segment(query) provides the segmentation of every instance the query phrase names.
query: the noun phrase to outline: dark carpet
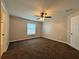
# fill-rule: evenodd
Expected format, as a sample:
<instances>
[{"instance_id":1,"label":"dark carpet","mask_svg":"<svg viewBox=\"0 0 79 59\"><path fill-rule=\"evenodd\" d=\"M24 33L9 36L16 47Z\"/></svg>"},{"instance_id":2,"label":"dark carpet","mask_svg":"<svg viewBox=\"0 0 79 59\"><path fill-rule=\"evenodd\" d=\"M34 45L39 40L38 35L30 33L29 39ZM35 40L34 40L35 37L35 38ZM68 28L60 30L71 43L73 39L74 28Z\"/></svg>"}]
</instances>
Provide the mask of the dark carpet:
<instances>
[{"instance_id":1,"label":"dark carpet","mask_svg":"<svg viewBox=\"0 0 79 59\"><path fill-rule=\"evenodd\" d=\"M10 45L8 49L8 51L3 54L2 59L79 59L79 51L78 51L70 46L66 44L51 40L50 40L43 38L35 38L37 39L33 39L21 41L10 43Z\"/></svg>"}]
</instances>

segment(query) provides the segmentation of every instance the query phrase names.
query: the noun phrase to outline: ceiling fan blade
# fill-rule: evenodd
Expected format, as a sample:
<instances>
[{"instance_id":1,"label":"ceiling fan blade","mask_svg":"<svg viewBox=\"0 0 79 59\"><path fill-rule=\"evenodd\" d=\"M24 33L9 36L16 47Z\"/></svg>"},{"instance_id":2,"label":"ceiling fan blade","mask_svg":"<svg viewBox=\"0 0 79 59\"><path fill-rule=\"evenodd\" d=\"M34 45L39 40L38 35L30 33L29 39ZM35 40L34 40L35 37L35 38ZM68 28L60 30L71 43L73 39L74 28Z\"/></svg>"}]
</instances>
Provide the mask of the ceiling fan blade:
<instances>
[{"instance_id":1,"label":"ceiling fan blade","mask_svg":"<svg viewBox=\"0 0 79 59\"><path fill-rule=\"evenodd\" d=\"M34 16L39 17L40 17L42 16L36 15Z\"/></svg>"},{"instance_id":2,"label":"ceiling fan blade","mask_svg":"<svg viewBox=\"0 0 79 59\"><path fill-rule=\"evenodd\" d=\"M38 21L40 18L37 18Z\"/></svg>"},{"instance_id":3,"label":"ceiling fan blade","mask_svg":"<svg viewBox=\"0 0 79 59\"><path fill-rule=\"evenodd\" d=\"M51 16L47 16L44 18L53 18Z\"/></svg>"}]
</instances>

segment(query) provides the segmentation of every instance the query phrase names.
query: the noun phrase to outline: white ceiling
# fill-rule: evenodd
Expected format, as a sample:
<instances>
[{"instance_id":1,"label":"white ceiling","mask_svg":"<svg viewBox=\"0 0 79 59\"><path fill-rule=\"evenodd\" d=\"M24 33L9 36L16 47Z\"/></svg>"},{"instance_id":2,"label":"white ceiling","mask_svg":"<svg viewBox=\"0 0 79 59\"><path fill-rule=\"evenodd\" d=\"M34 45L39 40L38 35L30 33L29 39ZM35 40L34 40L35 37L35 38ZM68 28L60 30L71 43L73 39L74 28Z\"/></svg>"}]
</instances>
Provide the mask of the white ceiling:
<instances>
[{"instance_id":1,"label":"white ceiling","mask_svg":"<svg viewBox=\"0 0 79 59\"><path fill-rule=\"evenodd\" d=\"M58 17L65 16L79 9L79 0L5 0L6 2L7 7L10 14L16 16L28 19L32 20L36 20L37 22L37 17L34 15L40 15L41 12L44 11L48 13L48 15L52 16L54 19L54 17Z\"/></svg>"}]
</instances>

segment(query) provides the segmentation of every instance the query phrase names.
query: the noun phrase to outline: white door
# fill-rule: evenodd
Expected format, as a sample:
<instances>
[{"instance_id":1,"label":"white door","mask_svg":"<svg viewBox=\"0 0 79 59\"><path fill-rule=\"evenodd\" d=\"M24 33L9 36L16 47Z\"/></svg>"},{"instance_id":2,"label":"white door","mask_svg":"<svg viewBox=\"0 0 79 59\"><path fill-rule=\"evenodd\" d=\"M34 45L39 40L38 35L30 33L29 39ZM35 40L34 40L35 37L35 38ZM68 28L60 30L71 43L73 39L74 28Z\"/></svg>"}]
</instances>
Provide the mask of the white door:
<instances>
[{"instance_id":1,"label":"white door","mask_svg":"<svg viewBox=\"0 0 79 59\"><path fill-rule=\"evenodd\" d=\"M0 54L2 55L4 51L5 52L7 50L8 44L8 31L9 33L8 27L9 29L8 22L9 24L8 20L9 21L7 12L2 2L1 3L1 23L0 21L1 25L1 31L0 36L1 34L1 41L0 39L1 43L0 42L1 46L1 48L0 52L1 50Z\"/></svg>"},{"instance_id":2,"label":"white door","mask_svg":"<svg viewBox=\"0 0 79 59\"><path fill-rule=\"evenodd\" d=\"M1 35L0 33L1 37L1 56L4 51L4 42L5 36L4 38L5 32L5 17L6 17L4 9L2 5L1 6Z\"/></svg>"},{"instance_id":3,"label":"white door","mask_svg":"<svg viewBox=\"0 0 79 59\"><path fill-rule=\"evenodd\" d=\"M71 44L70 45L79 50L79 15L77 15L71 18Z\"/></svg>"}]
</instances>

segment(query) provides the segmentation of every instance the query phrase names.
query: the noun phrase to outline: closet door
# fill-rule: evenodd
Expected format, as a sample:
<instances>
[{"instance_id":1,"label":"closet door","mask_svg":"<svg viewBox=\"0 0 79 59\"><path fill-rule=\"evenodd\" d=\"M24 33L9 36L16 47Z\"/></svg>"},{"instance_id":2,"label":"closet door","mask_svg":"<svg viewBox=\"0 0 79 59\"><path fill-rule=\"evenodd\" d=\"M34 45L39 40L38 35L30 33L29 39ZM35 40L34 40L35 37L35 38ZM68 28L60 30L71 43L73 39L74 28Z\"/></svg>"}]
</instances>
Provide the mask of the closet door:
<instances>
[{"instance_id":1,"label":"closet door","mask_svg":"<svg viewBox=\"0 0 79 59\"><path fill-rule=\"evenodd\" d=\"M1 5L1 56L4 50L4 46L5 34L5 22L6 16L5 11L2 4Z\"/></svg>"},{"instance_id":2,"label":"closet door","mask_svg":"<svg viewBox=\"0 0 79 59\"><path fill-rule=\"evenodd\" d=\"M9 40L9 21L8 17L9 19L8 14L5 7L4 6L2 2L1 3L1 23L0 21L1 25L1 31L0 36L1 34L1 41L0 39L1 43L1 55L6 51L8 47L9 42L8 38Z\"/></svg>"},{"instance_id":3,"label":"closet door","mask_svg":"<svg viewBox=\"0 0 79 59\"><path fill-rule=\"evenodd\" d=\"M75 15L77 16L73 16L71 19L71 45L75 48L79 50L79 15Z\"/></svg>"}]
</instances>

